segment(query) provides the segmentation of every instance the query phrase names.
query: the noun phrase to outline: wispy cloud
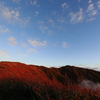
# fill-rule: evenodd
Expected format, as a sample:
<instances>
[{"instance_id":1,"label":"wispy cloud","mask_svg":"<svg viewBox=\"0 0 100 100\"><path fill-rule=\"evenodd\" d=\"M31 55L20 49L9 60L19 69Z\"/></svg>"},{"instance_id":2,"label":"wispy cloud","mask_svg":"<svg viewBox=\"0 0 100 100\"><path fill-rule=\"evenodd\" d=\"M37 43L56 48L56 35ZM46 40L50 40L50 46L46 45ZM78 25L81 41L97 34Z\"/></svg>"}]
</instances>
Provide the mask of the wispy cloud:
<instances>
[{"instance_id":1,"label":"wispy cloud","mask_svg":"<svg viewBox=\"0 0 100 100\"><path fill-rule=\"evenodd\" d=\"M9 29L4 27L1 25L0 26L0 33L4 33L9 32Z\"/></svg>"},{"instance_id":2,"label":"wispy cloud","mask_svg":"<svg viewBox=\"0 0 100 100\"><path fill-rule=\"evenodd\" d=\"M4 50L3 50L1 51L0 52L0 56L5 56L3 55L8 54L10 53Z\"/></svg>"},{"instance_id":3,"label":"wispy cloud","mask_svg":"<svg viewBox=\"0 0 100 100\"><path fill-rule=\"evenodd\" d=\"M41 41L31 40L29 39L28 41L32 46L37 47L42 46L44 46L48 43L46 41L40 42Z\"/></svg>"},{"instance_id":4,"label":"wispy cloud","mask_svg":"<svg viewBox=\"0 0 100 100\"><path fill-rule=\"evenodd\" d=\"M25 47L29 46L24 42L23 43L22 41L21 46Z\"/></svg>"},{"instance_id":5,"label":"wispy cloud","mask_svg":"<svg viewBox=\"0 0 100 100\"><path fill-rule=\"evenodd\" d=\"M67 42L62 42L62 47L65 48L67 47Z\"/></svg>"},{"instance_id":6,"label":"wispy cloud","mask_svg":"<svg viewBox=\"0 0 100 100\"><path fill-rule=\"evenodd\" d=\"M84 9L80 8L79 12L73 13L75 12L71 12L69 13L70 21L70 22L74 23L78 23L83 21L84 19L84 15L82 10Z\"/></svg>"},{"instance_id":7,"label":"wispy cloud","mask_svg":"<svg viewBox=\"0 0 100 100\"><path fill-rule=\"evenodd\" d=\"M11 37L8 38L8 43L11 45L16 45L17 43L15 38L11 36Z\"/></svg>"},{"instance_id":8,"label":"wispy cloud","mask_svg":"<svg viewBox=\"0 0 100 100\"><path fill-rule=\"evenodd\" d=\"M39 4L37 2L39 1L36 0L32 1L34 0L30 0L30 3L35 6L38 7L39 7Z\"/></svg>"},{"instance_id":9,"label":"wispy cloud","mask_svg":"<svg viewBox=\"0 0 100 100\"><path fill-rule=\"evenodd\" d=\"M21 1L19 0L12 0L13 2L18 3Z\"/></svg>"},{"instance_id":10,"label":"wispy cloud","mask_svg":"<svg viewBox=\"0 0 100 100\"><path fill-rule=\"evenodd\" d=\"M92 11L94 8L94 4L90 4L87 9L87 12Z\"/></svg>"},{"instance_id":11,"label":"wispy cloud","mask_svg":"<svg viewBox=\"0 0 100 100\"><path fill-rule=\"evenodd\" d=\"M18 56L22 57L20 58L26 57L30 54L28 52L18 51Z\"/></svg>"},{"instance_id":12,"label":"wispy cloud","mask_svg":"<svg viewBox=\"0 0 100 100\"><path fill-rule=\"evenodd\" d=\"M88 3L92 3L92 0L89 0Z\"/></svg>"},{"instance_id":13,"label":"wispy cloud","mask_svg":"<svg viewBox=\"0 0 100 100\"><path fill-rule=\"evenodd\" d=\"M79 3L81 0L78 0Z\"/></svg>"},{"instance_id":14,"label":"wispy cloud","mask_svg":"<svg viewBox=\"0 0 100 100\"><path fill-rule=\"evenodd\" d=\"M49 36L52 32L53 34L52 30L51 30L45 25L44 21L38 21L39 27L39 29L43 32L41 33L45 33Z\"/></svg>"},{"instance_id":15,"label":"wispy cloud","mask_svg":"<svg viewBox=\"0 0 100 100\"><path fill-rule=\"evenodd\" d=\"M98 1L97 4L98 8L100 8L100 1Z\"/></svg>"},{"instance_id":16,"label":"wispy cloud","mask_svg":"<svg viewBox=\"0 0 100 100\"><path fill-rule=\"evenodd\" d=\"M91 5L90 3L86 11L87 15L87 17L88 17L90 18L86 21L89 22L87 21L91 21L97 18L93 18L94 16L98 14L98 10L97 7L95 7L93 3ZM91 1L93 0L89 0L89 3L93 2Z\"/></svg>"},{"instance_id":17,"label":"wispy cloud","mask_svg":"<svg viewBox=\"0 0 100 100\"><path fill-rule=\"evenodd\" d=\"M48 29L46 26L42 25L39 26L39 27L42 32L45 33L46 29L47 31Z\"/></svg>"},{"instance_id":18,"label":"wispy cloud","mask_svg":"<svg viewBox=\"0 0 100 100\"><path fill-rule=\"evenodd\" d=\"M21 15L19 11L19 8L15 8L15 9L8 7L7 7L2 3L0 3L0 17L3 19L7 20L9 24L10 23L15 23L19 24L19 23L23 25L24 24L25 25L29 22L30 18L29 17L25 18L21 18Z\"/></svg>"},{"instance_id":19,"label":"wispy cloud","mask_svg":"<svg viewBox=\"0 0 100 100\"><path fill-rule=\"evenodd\" d=\"M93 16L94 16L98 14L97 10L94 10L88 15Z\"/></svg>"},{"instance_id":20,"label":"wispy cloud","mask_svg":"<svg viewBox=\"0 0 100 100\"><path fill-rule=\"evenodd\" d=\"M49 29L44 25L44 21L38 21L40 31L41 30L44 34L45 32L46 31Z\"/></svg>"},{"instance_id":21,"label":"wispy cloud","mask_svg":"<svg viewBox=\"0 0 100 100\"><path fill-rule=\"evenodd\" d=\"M29 52L37 52L37 50L35 49L28 49Z\"/></svg>"},{"instance_id":22,"label":"wispy cloud","mask_svg":"<svg viewBox=\"0 0 100 100\"><path fill-rule=\"evenodd\" d=\"M34 13L39 14L39 12L37 11Z\"/></svg>"},{"instance_id":23,"label":"wispy cloud","mask_svg":"<svg viewBox=\"0 0 100 100\"><path fill-rule=\"evenodd\" d=\"M7 7L2 6L1 9L0 9L3 16L6 20L12 19L13 18L18 20L18 18L20 15L18 11L16 10L11 10Z\"/></svg>"},{"instance_id":24,"label":"wispy cloud","mask_svg":"<svg viewBox=\"0 0 100 100\"><path fill-rule=\"evenodd\" d=\"M63 3L61 6L63 9L64 10L68 8L69 7L67 3Z\"/></svg>"},{"instance_id":25,"label":"wispy cloud","mask_svg":"<svg viewBox=\"0 0 100 100\"><path fill-rule=\"evenodd\" d=\"M86 21L89 22L90 22L96 19L97 18L91 18Z\"/></svg>"},{"instance_id":26,"label":"wispy cloud","mask_svg":"<svg viewBox=\"0 0 100 100\"><path fill-rule=\"evenodd\" d=\"M32 5L36 5L37 3L37 1L35 0L34 1L30 0L30 2Z\"/></svg>"},{"instance_id":27,"label":"wispy cloud","mask_svg":"<svg viewBox=\"0 0 100 100\"><path fill-rule=\"evenodd\" d=\"M58 18L57 21L58 22L62 25L62 24L67 23L67 22L66 18Z\"/></svg>"}]
</instances>

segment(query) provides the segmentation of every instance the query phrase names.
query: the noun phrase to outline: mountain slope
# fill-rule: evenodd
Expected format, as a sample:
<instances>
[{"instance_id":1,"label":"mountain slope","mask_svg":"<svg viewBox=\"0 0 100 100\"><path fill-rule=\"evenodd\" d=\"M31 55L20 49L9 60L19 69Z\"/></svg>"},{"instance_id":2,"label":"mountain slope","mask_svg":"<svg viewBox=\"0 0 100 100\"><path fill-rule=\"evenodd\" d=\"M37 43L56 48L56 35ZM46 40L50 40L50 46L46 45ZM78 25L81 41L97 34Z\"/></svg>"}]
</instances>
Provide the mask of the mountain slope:
<instances>
[{"instance_id":1,"label":"mountain slope","mask_svg":"<svg viewBox=\"0 0 100 100\"><path fill-rule=\"evenodd\" d=\"M99 83L100 83L100 72L88 69L76 67L74 66L68 66L70 65L59 67L61 68L47 68L43 66L29 65L17 62L0 62L0 100L66 100L64 99L72 100L76 100L74 99L80 100L85 100L80 97L83 96L84 89L82 89L78 86L76 86L82 82L82 81L87 80L92 82L96 84ZM88 100L90 99L90 95L93 99L92 95L93 96L95 97L95 100L99 100L100 99L97 95L97 92L91 90L93 92L91 92L92 94L86 90L84 91L87 91L85 95L84 93L84 98L89 98ZM77 91L80 90L81 92ZM79 98L81 99L76 99ZM88 90L90 91L90 89ZM72 97L73 99L71 99Z\"/></svg>"}]
</instances>

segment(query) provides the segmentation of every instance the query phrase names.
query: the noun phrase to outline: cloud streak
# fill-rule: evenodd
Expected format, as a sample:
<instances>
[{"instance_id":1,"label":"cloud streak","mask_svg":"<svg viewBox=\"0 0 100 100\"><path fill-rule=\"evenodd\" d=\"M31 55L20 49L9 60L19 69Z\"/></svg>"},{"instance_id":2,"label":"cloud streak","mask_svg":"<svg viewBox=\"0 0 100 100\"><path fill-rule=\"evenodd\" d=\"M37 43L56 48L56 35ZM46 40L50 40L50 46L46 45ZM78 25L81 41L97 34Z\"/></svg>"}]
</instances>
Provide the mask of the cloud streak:
<instances>
[{"instance_id":1,"label":"cloud streak","mask_svg":"<svg viewBox=\"0 0 100 100\"><path fill-rule=\"evenodd\" d=\"M21 1L19 0L11 0L15 3L19 3Z\"/></svg>"},{"instance_id":2,"label":"cloud streak","mask_svg":"<svg viewBox=\"0 0 100 100\"><path fill-rule=\"evenodd\" d=\"M94 16L98 14L97 10L94 10L88 15L93 16Z\"/></svg>"},{"instance_id":3,"label":"cloud streak","mask_svg":"<svg viewBox=\"0 0 100 100\"><path fill-rule=\"evenodd\" d=\"M11 37L8 38L8 43L11 45L16 45L17 43L15 38L11 36Z\"/></svg>"},{"instance_id":4,"label":"cloud streak","mask_svg":"<svg viewBox=\"0 0 100 100\"><path fill-rule=\"evenodd\" d=\"M33 49L28 49L29 52L37 52L37 50Z\"/></svg>"},{"instance_id":5,"label":"cloud streak","mask_svg":"<svg viewBox=\"0 0 100 100\"><path fill-rule=\"evenodd\" d=\"M8 28L4 28L4 27L0 25L0 33L4 33L9 32L9 29Z\"/></svg>"},{"instance_id":6,"label":"cloud streak","mask_svg":"<svg viewBox=\"0 0 100 100\"><path fill-rule=\"evenodd\" d=\"M86 21L89 22L90 22L96 19L97 18L91 18Z\"/></svg>"},{"instance_id":7,"label":"cloud streak","mask_svg":"<svg viewBox=\"0 0 100 100\"><path fill-rule=\"evenodd\" d=\"M8 54L10 53L4 50L3 49L0 53L0 56L5 56L3 55Z\"/></svg>"},{"instance_id":8,"label":"cloud streak","mask_svg":"<svg viewBox=\"0 0 100 100\"><path fill-rule=\"evenodd\" d=\"M100 1L98 1L97 4L98 8L100 8Z\"/></svg>"},{"instance_id":9,"label":"cloud streak","mask_svg":"<svg viewBox=\"0 0 100 100\"><path fill-rule=\"evenodd\" d=\"M81 0L78 0L79 3Z\"/></svg>"},{"instance_id":10,"label":"cloud streak","mask_svg":"<svg viewBox=\"0 0 100 100\"><path fill-rule=\"evenodd\" d=\"M37 47L45 46L47 43L46 41L40 42L41 41L31 40L29 39L28 41L32 46Z\"/></svg>"},{"instance_id":11,"label":"cloud streak","mask_svg":"<svg viewBox=\"0 0 100 100\"><path fill-rule=\"evenodd\" d=\"M25 47L29 46L24 42L23 41L20 45L24 47Z\"/></svg>"}]
</instances>

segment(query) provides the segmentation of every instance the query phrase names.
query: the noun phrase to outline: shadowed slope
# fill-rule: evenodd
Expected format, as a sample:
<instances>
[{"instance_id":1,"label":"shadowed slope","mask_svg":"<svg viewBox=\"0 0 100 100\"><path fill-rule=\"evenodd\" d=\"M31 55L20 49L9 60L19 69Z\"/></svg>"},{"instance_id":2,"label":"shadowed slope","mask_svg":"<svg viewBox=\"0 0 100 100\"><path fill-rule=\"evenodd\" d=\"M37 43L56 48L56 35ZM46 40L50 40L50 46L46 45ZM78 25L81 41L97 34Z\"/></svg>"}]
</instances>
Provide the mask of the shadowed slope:
<instances>
[{"instance_id":1,"label":"shadowed slope","mask_svg":"<svg viewBox=\"0 0 100 100\"><path fill-rule=\"evenodd\" d=\"M58 69L61 74L65 76L68 76L69 78L70 79L74 81L74 82L78 82L84 80L89 80L95 83L99 83L98 82L100 83L100 72L89 69L81 68L73 66L68 65L60 68L58 68Z\"/></svg>"}]
</instances>

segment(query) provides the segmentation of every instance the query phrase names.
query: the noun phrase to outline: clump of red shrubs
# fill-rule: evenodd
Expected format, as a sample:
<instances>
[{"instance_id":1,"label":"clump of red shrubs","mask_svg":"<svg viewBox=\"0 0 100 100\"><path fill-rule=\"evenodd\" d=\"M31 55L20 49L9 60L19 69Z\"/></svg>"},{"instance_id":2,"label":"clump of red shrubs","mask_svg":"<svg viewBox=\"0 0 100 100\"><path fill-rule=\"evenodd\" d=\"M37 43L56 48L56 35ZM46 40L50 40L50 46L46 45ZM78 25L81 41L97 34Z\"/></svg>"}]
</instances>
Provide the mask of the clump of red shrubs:
<instances>
[{"instance_id":1,"label":"clump of red shrubs","mask_svg":"<svg viewBox=\"0 0 100 100\"><path fill-rule=\"evenodd\" d=\"M34 91L44 100L100 100L100 89L95 90L95 91L89 88L85 87L81 87L77 85L73 84L65 85L60 83L55 80L51 81L53 82L42 83L42 84L35 83L32 87L33 91Z\"/></svg>"}]
</instances>

